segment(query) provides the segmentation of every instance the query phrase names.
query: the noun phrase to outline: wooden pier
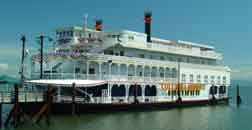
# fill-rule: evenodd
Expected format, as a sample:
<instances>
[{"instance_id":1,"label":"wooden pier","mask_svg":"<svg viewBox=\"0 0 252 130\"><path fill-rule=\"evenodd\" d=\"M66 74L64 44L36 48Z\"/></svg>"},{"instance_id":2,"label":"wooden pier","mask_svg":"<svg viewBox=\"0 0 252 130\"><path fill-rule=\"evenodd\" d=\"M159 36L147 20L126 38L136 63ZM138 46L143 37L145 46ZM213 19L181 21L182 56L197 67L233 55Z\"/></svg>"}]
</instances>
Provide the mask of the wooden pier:
<instances>
[{"instance_id":1,"label":"wooden pier","mask_svg":"<svg viewBox=\"0 0 252 130\"><path fill-rule=\"evenodd\" d=\"M60 95L60 96L56 93L57 87L52 86L48 85L49 86L43 86L44 90L38 90L34 89L26 90L24 88L20 89L22 85L15 84L12 90L8 91L0 91L0 110L2 115L2 106L5 104L13 104L13 106L9 111L7 119L4 122L1 117L0 120L0 125L4 124L4 127L12 126L17 127L21 122L26 120L31 121L35 123L39 123L43 118L44 117L47 124L49 125L50 123L50 118L52 111L52 110L57 113L57 109L67 108L71 106L71 110L69 111L73 115L75 115L78 111L77 104L87 104L84 97L82 97L76 96L76 92L81 90L77 88L75 88L75 83L74 83L70 86L72 86L72 92L71 96L66 96ZM67 111L70 109L66 109ZM68 113L68 112L64 112L64 113ZM98 102L93 102L96 103ZM2 125L1 128L3 127Z\"/></svg>"},{"instance_id":2,"label":"wooden pier","mask_svg":"<svg viewBox=\"0 0 252 130\"><path fill-rule=\"evenodd\" d=\"M13 106L10 110L8 114L7 119L4 121L2 119L2 117L3 111L1 111L1 121L0 119L1 128L3 127L2 124L4 124L5 127L7 127L11 124L12 126L17 127L19 122L20 122L21 118L25 117L26 115L25 110L21 108L23 104L35 103L39 103L44 101L44 92L40 91L42 92L27 90L28 91L21 90L20 92L20 85L16 84L15 84L12 91L0 91L0 110L1 110L4 104L13 104Z\"/></svg>"}]
</instances>

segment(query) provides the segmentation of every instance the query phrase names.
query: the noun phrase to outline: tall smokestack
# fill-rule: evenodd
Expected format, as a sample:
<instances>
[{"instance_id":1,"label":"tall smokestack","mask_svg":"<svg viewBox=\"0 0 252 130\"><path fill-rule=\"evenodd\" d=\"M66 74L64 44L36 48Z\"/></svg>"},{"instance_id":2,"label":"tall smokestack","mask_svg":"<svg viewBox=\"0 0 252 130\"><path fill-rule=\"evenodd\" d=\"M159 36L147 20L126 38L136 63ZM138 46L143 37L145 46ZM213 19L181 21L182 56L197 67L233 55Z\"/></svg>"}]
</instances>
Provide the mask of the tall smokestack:
<instances>
[{"instance_id":1,"label":"tall smokestack","mask_svg":"<svg viewBox=\"0 0 252 130\"><path fill-rule=\"evenodd\" d=\"M151 22L152 18L151 20L152 12L150 11L146 11L144 15L145 17L144 16L145 26L145 32L147 36L147 42L151 42Z\"/></svg>"},{"instance_id":2,"label":"tall smokestack","mask_svg":"<svg viewBox=\"0 0 252 130\"><path fill-rule=\"evenodd\" d=\"M100 19L98 20L96 20L96 24L95 27L97 31L102 31L102 27L103 29L102 24L103 21Z\"/></svg>"}]
</instances>

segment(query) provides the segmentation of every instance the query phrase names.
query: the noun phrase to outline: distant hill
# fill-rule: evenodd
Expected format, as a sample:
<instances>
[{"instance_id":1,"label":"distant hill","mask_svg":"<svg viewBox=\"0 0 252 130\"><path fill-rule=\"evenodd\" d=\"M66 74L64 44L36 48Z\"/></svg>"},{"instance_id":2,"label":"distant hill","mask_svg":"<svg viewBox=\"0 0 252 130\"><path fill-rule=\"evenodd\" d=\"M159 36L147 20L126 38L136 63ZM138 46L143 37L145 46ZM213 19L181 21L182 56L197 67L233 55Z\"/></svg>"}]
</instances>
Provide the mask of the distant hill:
<instances>
[{"instance_id":1,"label":"distant hill","mask_svg":"<svg viewBox=\"0 0 252 130\"><path fill-rule=\"evenodd\" d=\"M252 87L252 80L231 80L231 85L234 86L238 85L242 87L244 86L248 87Z\"/></svg>"},{"instance_id":2,"label":"distant hill","mask_svg":"<svg viewBox=\"0 0 252 130\"><path fill-rule=\"evenodd\" d=\"M5 83L12 84L16 84L20 83L20 79L6 75L0 75L0 83Z\"/></svg>"}]
</instances>

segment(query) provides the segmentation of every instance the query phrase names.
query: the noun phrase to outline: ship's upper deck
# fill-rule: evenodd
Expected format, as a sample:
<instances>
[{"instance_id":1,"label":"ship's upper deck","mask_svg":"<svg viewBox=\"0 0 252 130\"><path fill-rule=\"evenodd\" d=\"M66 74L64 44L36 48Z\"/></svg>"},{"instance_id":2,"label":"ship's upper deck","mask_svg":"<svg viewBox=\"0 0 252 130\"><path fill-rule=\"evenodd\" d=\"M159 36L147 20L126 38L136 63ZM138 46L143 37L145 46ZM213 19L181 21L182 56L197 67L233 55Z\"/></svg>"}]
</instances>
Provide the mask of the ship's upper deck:
<instances>
[{"instance_id":1,"label":"ship's upper deck","mask_svg":"<svg viewBox=\"0 0 252 130\"><path fill-rule=\"evenodd\" d=\"M195 43L187 41L180 40L176 41L162 39L160 38L152 37L151 40L152 38L152 43L161 44L172 46L176 46L179 47L177 46L184 47L195 47L208 50L214 50L214 47L212 46L207 45L203 44ZM126 30L122 30L124 31L120 31L124 34L129 35L134 37L135 36L139 37L139 40L146 43L146 34L144 33L137 32Z\"/></svg>"},{"instance_id":2,"label":"ship's upper deck","mask_svg":"<svg viewBox=\"0 0 252 130\"><path fill-rule=\"evenodd\" d=\"M97 51L97 48L105 49L114 45L119 44L124 47L131 48L139 49L147 51L152 51L172 54L189 56L202 58L218 60L222 60L222 54L215 52L215 48L212 46L201 44L185 41L180 40L176 41L168 40L152 37L150 42L145 41L147 37L145 33L136 32L127 30L116 31L112 32L97 31L93 29L84 29L81 27L74 26L76 27L58 28L56 31L56 36L58 43L58 48L62 48L62 45L64 45L63 48L69 48L70 46L81 45L88 45L89 49L95 48ZM84 47L87 48L87 46Z\"/></svg>"}]
</instances>

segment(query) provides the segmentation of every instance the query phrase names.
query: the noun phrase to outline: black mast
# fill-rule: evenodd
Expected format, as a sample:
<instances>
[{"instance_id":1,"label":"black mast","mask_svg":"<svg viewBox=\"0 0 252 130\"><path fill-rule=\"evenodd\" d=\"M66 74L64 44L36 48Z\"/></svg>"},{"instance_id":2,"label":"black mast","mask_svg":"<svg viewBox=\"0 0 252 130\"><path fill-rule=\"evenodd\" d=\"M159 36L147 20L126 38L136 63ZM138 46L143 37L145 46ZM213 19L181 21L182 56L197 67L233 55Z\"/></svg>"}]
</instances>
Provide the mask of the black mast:
<instances>
[{"instance_id":1,"label":"black mast","mask_svg":"<svg viewBox=\"0 0 252 130\"><path fill-rule=\"evenodd\" d=\"M43 77L43 48L44 36L42 35L39 36L40 42L40 46L41 44L40 51L40 79L44 78Z\"/></svg>"},{"instance_id":2,"label":"black mast","mask_svg":"<svg viewBox=\"0 0 252 130\"><path fill-rule=\"evenodd\" d=\"M21 73L20 71L21 79L21 84L23 84L24 78L24 65L25 51L25 47L26 37L24 36L21 37L22 45L22 51L21 64Z\"/></svg>"}]
</instances>

